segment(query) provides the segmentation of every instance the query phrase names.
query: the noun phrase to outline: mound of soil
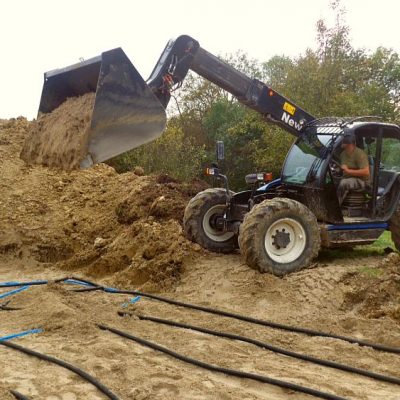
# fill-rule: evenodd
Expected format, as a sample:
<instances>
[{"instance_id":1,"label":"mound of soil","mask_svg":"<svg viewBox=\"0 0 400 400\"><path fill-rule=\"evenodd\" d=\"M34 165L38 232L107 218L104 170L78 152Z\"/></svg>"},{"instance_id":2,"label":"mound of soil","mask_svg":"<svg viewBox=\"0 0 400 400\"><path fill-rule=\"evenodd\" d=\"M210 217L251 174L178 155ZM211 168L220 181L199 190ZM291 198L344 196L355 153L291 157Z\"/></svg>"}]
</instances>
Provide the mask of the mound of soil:
<instances>
[{"instance_id":1,"label":"mound of soil","mask_svg":"<svg viewBox=\"0 0 400 400\"><path fill-rule=\"evenodd\" d=\"M2 177L0 188L3 194L0 205L0 258L9 259L15 258L62 270L83 272L94 278L105 278L110 285L118 283L122 287L144 285L156 290L173 285L179 278L186 260L198 253L199 249L183 237L181 225L185 206L191 197L207 186L204 182L180 183L167 176L139 176L132 172L117 174L113 168L104 164L99 164L87 170L62 171L38 165L26 165L18 158L23 142L28 143L39 125L45 127L54 116L49 115L50 120L29 122L22 118L0 123L0 173ZM65 162L54 153L53 161Z\"/></svg>"},{"instance_id":2,"label":"mound of soil","mask_svg":"<svg viewBox=\"0 0 400 400\"><path fill-rule=\"evenodd\" d=\"M88 142L88 135L95 98L95 93L88 93L79 97L69 98L57 108L50 113L40 115L40 117L29 126L29 132L21 153L21 157L27 164L41 164L46 166L57 167L68 170L79 168L79 164L86 154Z\"/></svg>"},{"instance_id":3,"label":"mound of soil","mask_svg":"<svg viewBox=\"0 0 400 400\"><path fill-rule=\"evenodd\" d=\"M199 192L209 187L204 181L194 181L190 183L180 183L166 175L160 175L155 177L155 181L150 181L145 185L138 185L117 205L116 210L118 221L123 224L129 224L143 217L152 216L160 220L166 220L171 218L181 220L188 200L194 196Z\"/></svg>"},{"instance_id":4,"label":"mound of soil","mask_svg":"<svg viewBox=\"0 0 400 400\"><path fill-rule=\"evenodd\" d=\"M343 279L347 289L345 293L342 309L355 311L357 313L368 318L378 318L386 316L390 317L400 323L400 257L398 253L392 253L374 268L368 267L360 268L358 271L347 274Z\"/></svg>"}]
</instances>

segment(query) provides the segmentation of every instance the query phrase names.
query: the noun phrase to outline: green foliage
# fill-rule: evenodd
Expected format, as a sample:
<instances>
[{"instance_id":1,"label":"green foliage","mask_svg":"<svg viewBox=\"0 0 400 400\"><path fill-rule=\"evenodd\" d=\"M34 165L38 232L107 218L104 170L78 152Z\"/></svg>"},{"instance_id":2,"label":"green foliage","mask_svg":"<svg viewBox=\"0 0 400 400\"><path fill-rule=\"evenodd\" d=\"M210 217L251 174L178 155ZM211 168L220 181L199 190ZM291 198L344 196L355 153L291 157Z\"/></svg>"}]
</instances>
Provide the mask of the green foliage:
<instances>
[{"instance_id":1,"label":"green foliage","mask_svg":"<svg viewBox=\"0 0 400 400\"><path fill-rule=\"evenodd\" d=\"M201 175L204 164L215 161L215 142L222 139L225 143L226 159L223 166L234 190L244 189L244 175L253 172L271 171L275 176L279 176L282 163L294 138L274 125L268 123L258 114L242 105L231 95L215 85L193 73L189 73L175 97L176 102L170 101L168 128L161 138L152 143L130 152L112 161L121 170L129 169L136 165L144 166L146 172L166 172L176 177L187 179ZM336 17L332 27L322 20L317 22L317 46L296 58L277 55L262 63L249 58L242 51L225 57L225 61L251 78L260 79L316 117L374 115L382 116L386 121L400 121L400 57L392 49L379 48L370 54L364 49L353 49L349 39L350 27L345 24L345 12L341 7L340 0L335 0L330 5ZM398 157L390 155L390 161L399 166Z\"/></svg>"},{"instance_id":2,"label":"green foliage","mask_svg":"<svg viewBox=\"0 0 400 400\"><path fill-rule=\"evenodd\" d=\"M266 123L258 113L251 111L246 111L245 116L238 122L234 124L227 130L227 134L225 138L227 159L225 163L225 169L230 179L232 187L236 190L244 187L244 175L254 172L272 172L275 177L278 177L285 157L290 145L293 141L293 137L275 126Z\"/></svg>"},{"instance_id":3,"label":"green foliage","mask_svg":"<svg viewBox=\"0 0 400 400\"><path fill-rule=\"evenodd\" d=\"M150 143L125 153L113 159L108 162L119 172L125 172L132 169L136 166L141 166L146 174L155 173L164 173L184 181L188 181L198 176L205 157L204 146L198 146L193 144L193 140L188 137L184 137L183 132L176 119L169 120L169 122L166 130L160 138Z\"/></svg>"},{"instance_id":4,"label":"green foliage","mask_svg":"<svg viewBox=\"0 0 400 400\"><path fill-rule=\"evenodd\" d=\"M338 116L377 115L389 120L395 121L400 118L400 64L399 55L389 49L379 48L373 53L369 55L364 49L354 49L349 40L349 28L344 22L345 12L339 8L340 2L333 4L336 13L336 19L333 27L327 27L325 21L317 21L317 37L318 45L315 50L308 49L305 54L294 60L284 57L273 57L262 65L265 79L277 90L317 117L333 115Z\"/></svg>"}]
</instances>

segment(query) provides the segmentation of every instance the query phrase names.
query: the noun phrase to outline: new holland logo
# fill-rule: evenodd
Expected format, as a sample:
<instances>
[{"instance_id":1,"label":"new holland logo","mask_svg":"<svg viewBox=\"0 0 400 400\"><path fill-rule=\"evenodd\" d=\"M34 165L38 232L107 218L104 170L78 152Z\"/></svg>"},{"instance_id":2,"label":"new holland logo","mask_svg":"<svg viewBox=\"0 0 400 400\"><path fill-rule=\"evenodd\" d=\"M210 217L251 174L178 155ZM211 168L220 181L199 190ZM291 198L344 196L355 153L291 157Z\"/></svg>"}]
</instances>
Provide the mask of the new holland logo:
<instances>
[{"instance_id":1,"label":"new holland logo","mask_svg":"<svg viewBox=\"0 0 400 400\"><path fill-rule=\"evenodd\" d=\"M293 127L297 130L300 131L302 128L302 124L301 124L293 119L293 117L292 119L289 113L283 112L283 114L281 120L287 124L291 127Z\"/></svg>"}]
</instances>

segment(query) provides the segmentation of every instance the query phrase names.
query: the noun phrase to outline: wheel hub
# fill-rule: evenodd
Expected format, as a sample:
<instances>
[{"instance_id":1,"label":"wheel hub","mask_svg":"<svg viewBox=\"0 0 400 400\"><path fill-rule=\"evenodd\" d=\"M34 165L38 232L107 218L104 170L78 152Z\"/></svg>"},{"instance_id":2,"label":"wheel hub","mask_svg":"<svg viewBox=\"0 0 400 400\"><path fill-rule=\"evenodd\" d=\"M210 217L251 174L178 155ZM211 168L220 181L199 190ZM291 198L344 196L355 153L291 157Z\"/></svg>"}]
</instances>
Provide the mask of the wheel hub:
<instances>
[{"instance_id":1,"label":"wheel hub","mask_svg":"<svg viewBox=\"0 0 400 400\"><path fill-rule=\"evenodd\" d=\"M224 228L224 213L226 208L225 204L218 204L209 208L204 215L202 224L205 235L210 239L216 242L224 242L231 239L234 236L235 232L225 231Z\"/></svg>"},{"instance_id":2,"label":"wheel hub","mask_svg":"<svg viewBox=\"0 0 400 400\"><path fill-rule=\"evenodd\" d=\"M290 234L285 231L284 227L281 231L277 230L276 230L274 235L272 235L273 241L272 243L278 250L282 248L286 248L290 243Z\"/></svg>"},{"instance_id":3,"label":"wheel hub","mask_svg":"<svg viewBox=\"0 0 400 400\"><path fill-rule=\"evenodd\" d=\"M306 246L306 233L304 228L298 220L291 218L280 218L271 224L267 230L264 239L264 243L265 249L268 255L273 261L284 264L286 263L290 263L298 259L303 252Z\"/></svg>"},{"instance_id":4,"label":"wheel hub","mask_svg":"<svg viewBox=\"0 0 400 400\"><path fill-rule=\"evenodd\" d=\"M211 216L209 220L210 226L214 229L219 231L223 231L224 225L224 220L222 215L219 214L215 214Z\"/></svg>"}]
</instances>

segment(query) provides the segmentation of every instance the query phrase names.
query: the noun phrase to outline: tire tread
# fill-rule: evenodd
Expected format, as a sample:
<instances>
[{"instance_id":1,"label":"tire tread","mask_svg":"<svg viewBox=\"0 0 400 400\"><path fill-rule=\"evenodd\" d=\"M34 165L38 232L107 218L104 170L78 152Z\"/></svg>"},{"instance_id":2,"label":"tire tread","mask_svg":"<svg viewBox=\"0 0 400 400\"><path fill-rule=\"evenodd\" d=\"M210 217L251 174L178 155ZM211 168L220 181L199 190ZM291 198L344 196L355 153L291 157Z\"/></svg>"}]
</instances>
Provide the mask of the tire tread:
<instances>
[{"instance_id":1,"label":"tire tread","mask_svg":"<svg viewBox=\"0 0 400 400\"><path fill-rule=\"evenodd\" d=\"M240 228L239 241L239 245L242 254L247 264L253 269L263 272L269 272L279 276L307 267L318 254L320 247L320 236L318 224L316 218L312 212L300 202L287 198L275 198L270 200L266 200L258 204L246 215ZM303 258L300 263L292 262L290 267L286 264L281 264L275 262L267 256L263 246L262 227L274 218L278 213L283 214L287 213L300 216L304 222L310 229L310 238L308 241L308 246L302 254Z\"/></svg>"},{"instance_id":2,"label":"tire tread","mask_svg":"<svg viewBox=\"0 0 400 400\"><path fill-rule=\"evenodd\" d=\"M229 253L233 251L238 247L236 235L224 242L217 242L213 241L204 234L202 228L202 222L205 208L206 210L208 206L225 203L226 197L226 193L225 189L219 188L209 188L199 193L190 200L186 207L184 214L183 224L185 235L188 239L199 244L205 249L220 253Z\"/></svg>"}]
</instances>

